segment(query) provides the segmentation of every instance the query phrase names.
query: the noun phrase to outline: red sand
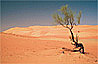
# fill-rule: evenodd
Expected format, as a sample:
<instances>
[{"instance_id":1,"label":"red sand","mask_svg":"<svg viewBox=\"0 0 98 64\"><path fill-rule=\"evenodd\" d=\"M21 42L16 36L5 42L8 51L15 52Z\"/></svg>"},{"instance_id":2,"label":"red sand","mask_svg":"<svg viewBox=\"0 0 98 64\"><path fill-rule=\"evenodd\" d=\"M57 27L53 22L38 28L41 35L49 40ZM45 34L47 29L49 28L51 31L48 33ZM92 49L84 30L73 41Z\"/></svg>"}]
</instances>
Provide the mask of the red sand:
<instances>
[{"instance_id":1,"label":"red sand","mask_svg":"<svg viewBox=\"0 0 98 64\"><path fill-rule=\"evenodd\" d=\"M78 52L64 51L65 53L63 54L62 52L63 50L60 48L64 47L70 50L72 50L74 46L72 45L71 44L69 38L70 33L68 29L64 28L61 26L32 26L23 28L19 27L9 29L1 33L0 32L1 46L1 54L0 52L1 58L1 63L4 64L97 64L98 62L97 51L98 51L97 47L98 41L98 35L97 33L98 29L98 25L93 26L89 25L80 25L73 28L74 36L78 30L80 31L79 35L79 39L81 43L82 41L85 48L85 53L87 54L81 54Z\"/></svg>"}]
</instances>

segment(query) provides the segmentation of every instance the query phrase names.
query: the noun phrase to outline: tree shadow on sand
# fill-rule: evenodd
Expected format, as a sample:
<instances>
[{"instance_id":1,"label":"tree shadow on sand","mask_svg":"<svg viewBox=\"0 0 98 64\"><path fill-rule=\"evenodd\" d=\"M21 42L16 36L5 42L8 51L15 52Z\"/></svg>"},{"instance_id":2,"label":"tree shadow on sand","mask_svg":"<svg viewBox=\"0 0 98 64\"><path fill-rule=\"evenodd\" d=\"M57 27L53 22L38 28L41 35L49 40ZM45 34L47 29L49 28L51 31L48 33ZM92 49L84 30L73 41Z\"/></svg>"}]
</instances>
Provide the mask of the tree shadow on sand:
<instances>
[{"instance_id":1,"label":"tree shadow on sand","mask_svg":"<svg viewBox=\"0 0 98 64\"><path fill-rule=\"evenodd\" d=\"M94 55L88 52L84 52L85 57L84 55L84 57L88 60L95 62L98 62L97 57ZM66 51L75 52L79 52L79 50L74 50L62 47L64 48L61 49L65 50L61 53L65 54L64 53L64 51ZM92 61L92 59L93 59L93 60Z\"/></svg>"},{"instance_id":2,"label":"tree shadow on sand","mask_svg":"<svg viewBox=\"0 0 98 64\"><path fill-rule=\"evenodd\" d=\"M65 51L76 52L81 52L78 50L74 50L67 48L63 48L65 47L61 48ZM84 54L89 54L89 52L84 52ZM63 51L63 53L64 53L64 52Z\"/></svg>"}]
</instances>

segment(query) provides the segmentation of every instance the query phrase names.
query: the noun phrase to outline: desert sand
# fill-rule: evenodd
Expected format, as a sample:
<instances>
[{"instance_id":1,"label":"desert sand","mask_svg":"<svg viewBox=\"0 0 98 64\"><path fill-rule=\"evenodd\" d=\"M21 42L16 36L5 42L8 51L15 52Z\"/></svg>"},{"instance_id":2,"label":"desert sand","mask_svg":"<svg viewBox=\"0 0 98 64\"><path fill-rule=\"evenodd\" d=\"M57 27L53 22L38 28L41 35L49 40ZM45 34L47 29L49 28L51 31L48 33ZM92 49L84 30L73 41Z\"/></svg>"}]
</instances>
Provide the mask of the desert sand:
<instances>
[{"instance_id":1,"label":"desert sand","mask_svg":"<svg viewBox=\"0 0 98 64\"><path fill-rule=\"evenodd\" d=\"M17 27L11 28L7 30L0 33L0 37L1 41L0 43L1 47L1 54L0 52L1 58L1 64L97 64L98 62L98 52L97 54L98 48L97 50L98 46L98 25L78 25L80 26L75 26L73 30L74 34L74 35L78 32L76 31L80 31L79 36L79 41L83 43L85 50L85 54L81 54L80 52L73 52L69 51L72 50L74 46L72 45L69 39L70 33L68 29L64 28L61 26L37 26L21 27ZM66 48L63 50L62 47ZM64 55L62 52L64 51Z\"/></svg>"}]
</instances>

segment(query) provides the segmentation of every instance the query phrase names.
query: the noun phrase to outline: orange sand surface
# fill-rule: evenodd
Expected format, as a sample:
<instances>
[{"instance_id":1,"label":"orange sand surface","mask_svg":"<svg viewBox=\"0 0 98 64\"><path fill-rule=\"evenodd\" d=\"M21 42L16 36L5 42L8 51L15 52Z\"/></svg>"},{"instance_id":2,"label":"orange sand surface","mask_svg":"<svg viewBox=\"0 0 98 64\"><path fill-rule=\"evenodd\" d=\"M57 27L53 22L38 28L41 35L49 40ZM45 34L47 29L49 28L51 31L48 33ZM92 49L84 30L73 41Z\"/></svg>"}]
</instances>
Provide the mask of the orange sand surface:
<instances>
[{"instance_id":1,"label":"orange sand surface","mask_svg":"<svg viewBox=\"0 0 98 64\"><path fill-rule=\"evenodd\" d=\"M80 26L75 26L73 30L75 36L78 30L79 32L80 30L79 37L79 41L83 43L85 50L85 54L80 54L80 52L73 52L69 51L72 50L74 46L72 45L69 39L70 33L68 29L61 26L37 26L23 27L19 27L11 28L5 31L0 33L0 37L1 41L0 43L1 47L0 54L1 56L0 61L1 59L1 64L97 64L98 62L98 52L97 54L98 48L97 50L98 46L98 25L78 25ZM64 50L62 49L63 46L66 49ZM64 51L64 55L62 52Z\"/></svg>"}]
</instances>

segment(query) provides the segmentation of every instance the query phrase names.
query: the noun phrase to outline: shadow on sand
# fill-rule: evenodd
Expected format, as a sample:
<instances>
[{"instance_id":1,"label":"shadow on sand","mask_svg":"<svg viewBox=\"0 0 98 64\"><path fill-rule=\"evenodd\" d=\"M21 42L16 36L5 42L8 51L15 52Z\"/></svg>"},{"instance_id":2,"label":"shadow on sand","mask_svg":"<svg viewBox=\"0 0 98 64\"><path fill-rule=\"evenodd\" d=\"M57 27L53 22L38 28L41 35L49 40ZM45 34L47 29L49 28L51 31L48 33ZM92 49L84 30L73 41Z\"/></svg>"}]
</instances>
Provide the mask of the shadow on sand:
<instances>
[{"instance_id":1,"label":"shadow on sand","mask_svg":"<svg viewBox=\"0 0 98 64\"><path fill-rule=\"evenodd\" d=\"M76 52L81 52L78 50L74 50L62 47L64 48L61 48L65 51ZM84 54L89 54L89 52L84 52Z\"/></svg>"}]
</instances>

